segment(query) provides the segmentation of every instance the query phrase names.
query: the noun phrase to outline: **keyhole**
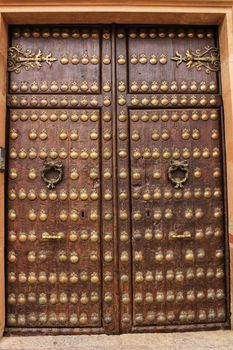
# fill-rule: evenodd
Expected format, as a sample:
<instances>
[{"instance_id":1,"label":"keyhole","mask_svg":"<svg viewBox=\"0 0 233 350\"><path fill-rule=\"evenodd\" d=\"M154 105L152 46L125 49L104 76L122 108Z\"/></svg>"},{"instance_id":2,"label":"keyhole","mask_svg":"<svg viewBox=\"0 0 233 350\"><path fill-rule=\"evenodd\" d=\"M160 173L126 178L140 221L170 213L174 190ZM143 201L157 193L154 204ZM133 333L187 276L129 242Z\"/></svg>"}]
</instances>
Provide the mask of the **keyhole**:
<instances>
[{"instance_id":1,"label":"keyhole","mask_svg":"<svg viewBox=\"0 0 233 350\"><path fill-rule=\"evenodd\" d=\"M147 210L147 217L150 217L150 210Z\"/></svg>"},{"instance_id":2,"label":"keyhole","mask_svg":"<svg viewBox=\"0 0 233 350\"><path fill-rule=\"evenodd\" d=\"M81 217L84 218L85 217L85 213L83 209L81 212Z\"/></svg>"}]
</instances>

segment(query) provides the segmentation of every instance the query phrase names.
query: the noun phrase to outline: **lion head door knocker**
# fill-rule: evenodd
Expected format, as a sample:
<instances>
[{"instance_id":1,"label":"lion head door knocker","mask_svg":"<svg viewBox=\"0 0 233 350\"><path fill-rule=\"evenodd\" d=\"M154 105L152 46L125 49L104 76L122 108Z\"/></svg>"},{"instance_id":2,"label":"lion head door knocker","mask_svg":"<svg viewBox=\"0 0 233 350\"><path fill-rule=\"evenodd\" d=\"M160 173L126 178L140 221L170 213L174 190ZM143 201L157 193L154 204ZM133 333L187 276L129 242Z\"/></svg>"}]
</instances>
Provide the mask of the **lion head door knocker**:
<instances>
[{"instance_id":1,"label":"lion head door knocker","mask_svg":"<svg viewBox=\"0 0 233 350\"><path fill-rule=\"evenodd\" d=\"M187 160L172 160L170 165L168 169L168 177L171 182L174 186L176 188L182 188L185 182L187 181L189 176L189 172L188 168L189 164Z\"/></svg>"},{"instance_id":2,"label":"lion head door knocker","mask_svg":"<svg viewBox=\"0 0 233 350\"><path fill-rule=\"evenodd\" d=\"M43 168L41 172L41 177L46 184L49 189L53 189L62 181L64 173L64 168L63 164L54 161L46 160L45 159L43 166Z\"/></svg>"}]
</instances>

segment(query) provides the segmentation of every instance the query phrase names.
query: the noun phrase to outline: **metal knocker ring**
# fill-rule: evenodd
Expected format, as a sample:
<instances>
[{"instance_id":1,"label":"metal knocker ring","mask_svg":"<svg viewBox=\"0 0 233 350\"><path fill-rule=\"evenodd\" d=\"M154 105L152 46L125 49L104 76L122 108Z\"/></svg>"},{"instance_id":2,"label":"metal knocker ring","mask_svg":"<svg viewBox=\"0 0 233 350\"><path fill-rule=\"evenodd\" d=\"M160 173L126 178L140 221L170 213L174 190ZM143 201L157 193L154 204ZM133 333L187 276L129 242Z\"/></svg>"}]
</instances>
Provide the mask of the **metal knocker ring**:
<instances>
[{"instance_id":1,"label":"metal knocker ring","mask_svg":"<svg viewBox=\"0 0 233 350\"><path fill-rule=\"evenodd\" d=\"M178 188L182 188L184 183L188 180L189 175L189 171L188 168L189 164L187 160L172 160L170 165L168 169L168 177L172 184L176 186L173 187ZM178 171L180 171L183 173L183 177L175 177L175 173Z\"/></svg>"},{"instance_id":2,"label":"metal knocker ring","mask_svg":"<svg viewBox=\"0 0 233 350\"><path fill-rule=\"evenodd\" d=\"M47 185L47 187L53 189L58 184L62 181L64 173L63 168L63 164L53 161L45 160L43 166L43 168L41 172L41 176L43 180ZM57 173L57 176L55 177L48 177L49 173L51 174L51 172L53 172Z\"/></svg>"}]
</instances>

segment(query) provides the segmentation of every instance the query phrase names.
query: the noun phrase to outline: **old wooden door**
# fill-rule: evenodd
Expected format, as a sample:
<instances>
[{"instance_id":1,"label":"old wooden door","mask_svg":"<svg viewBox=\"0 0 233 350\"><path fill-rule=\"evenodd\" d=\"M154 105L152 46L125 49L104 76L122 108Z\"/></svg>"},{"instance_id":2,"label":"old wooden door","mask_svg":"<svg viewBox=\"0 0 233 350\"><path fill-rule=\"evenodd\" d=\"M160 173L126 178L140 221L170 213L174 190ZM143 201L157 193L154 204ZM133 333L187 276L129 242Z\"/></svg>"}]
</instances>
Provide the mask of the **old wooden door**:
<instances>
[{"instance_id":1,"label":"old wooden door","mask_svg":"<svg viewBox=\"0 0 233 350\"><path fill-rule=\"evenodd\" d=\"M154 331L164 329L194 329L227 327L229 322L227 291L226 211L224 185L224 154L223 119L219 80L219 53L217 47L215 28L136 26L103 27L99 26L46 27L12 27L8 61L9 81L9 117L7 251L7 330L14 333L31 330L38 333L109 333Z\"/></svg>"}]
</instances>

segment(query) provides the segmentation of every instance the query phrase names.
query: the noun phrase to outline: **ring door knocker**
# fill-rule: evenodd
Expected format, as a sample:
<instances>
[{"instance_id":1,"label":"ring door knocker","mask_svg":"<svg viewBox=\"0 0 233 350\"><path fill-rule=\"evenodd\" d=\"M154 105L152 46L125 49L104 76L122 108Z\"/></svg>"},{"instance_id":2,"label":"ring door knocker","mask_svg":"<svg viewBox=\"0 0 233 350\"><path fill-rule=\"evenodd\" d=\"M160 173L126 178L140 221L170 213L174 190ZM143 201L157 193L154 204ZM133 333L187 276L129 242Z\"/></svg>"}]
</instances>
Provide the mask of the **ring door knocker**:
<instances>
[{"instance_id":1,"label":"ring door knocker","mask_svg":"<svg viewBox=\"0 0 233 350\"><path fill-rule=\"evenodd\" d=\"M64 173L64 169L63 164L53 161L46 160L43 165L43 168L41 172L41 176L43 180L47 185L47 186L49 189L53 189L62 181ZM51 173L55 173L54 172L58 175L54 177L52 175L51 177Z\"/></svg>"},{"instance_id":2,"label":"ring door knocker","mask_svg":"<svg viewBox=\"0 0 233 350\"><path fill-rule=\"evenodd\" d=\"M189 164L187 160L172 160L170 165L168 169L168 177L171 182L174 186L176 188L182 188L184 184L188 179L189 175L189 170L188 168ZM180 171L183 173L183 177L179 176L178 177L174 175L178 172L176 171Z\"/></svg>"}]
</instances>

